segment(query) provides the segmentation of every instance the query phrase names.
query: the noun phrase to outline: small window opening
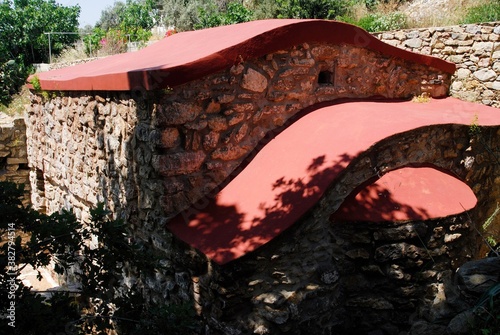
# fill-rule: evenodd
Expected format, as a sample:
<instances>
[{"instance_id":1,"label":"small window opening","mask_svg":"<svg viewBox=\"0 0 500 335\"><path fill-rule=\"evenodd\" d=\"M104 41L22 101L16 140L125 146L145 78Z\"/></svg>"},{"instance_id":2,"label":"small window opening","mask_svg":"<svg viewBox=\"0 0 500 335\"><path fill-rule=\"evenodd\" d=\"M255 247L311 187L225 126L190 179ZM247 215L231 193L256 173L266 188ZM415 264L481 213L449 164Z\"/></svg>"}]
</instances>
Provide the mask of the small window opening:
<instances>
[{"instance_id":1,"label":"small window opening","mask_svg":"<svg viewBox=\"0 0 500 335\"><path fill-rule=\"evenodd\" d=\"M332 71L320 71L318 78L318 84L323 85L334 85L334 75Z\"/></svg>"}]
</instances>

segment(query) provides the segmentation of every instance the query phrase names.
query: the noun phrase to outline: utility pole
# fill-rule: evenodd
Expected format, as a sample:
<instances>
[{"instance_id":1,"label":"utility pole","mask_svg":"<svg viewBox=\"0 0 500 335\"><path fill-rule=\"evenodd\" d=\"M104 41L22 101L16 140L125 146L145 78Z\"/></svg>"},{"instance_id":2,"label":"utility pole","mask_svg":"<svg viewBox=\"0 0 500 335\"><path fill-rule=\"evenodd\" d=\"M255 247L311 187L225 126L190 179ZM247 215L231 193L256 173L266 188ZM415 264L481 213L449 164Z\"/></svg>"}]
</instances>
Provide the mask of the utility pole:
<instances>
[{"instance_id":1,"label":"utility pole","mask_svg":"<svg viewBox=\"0 0 500 335\"><path fill-rule=\"evenodd\" d=\"M51 49L51 35L54 34L65 35L63 34L74 35L80 35L80 33L76 32L44 32L44 34L48 35L49 49L49 64L53 63L52 62Z\"/></svg>"}]
</instances>

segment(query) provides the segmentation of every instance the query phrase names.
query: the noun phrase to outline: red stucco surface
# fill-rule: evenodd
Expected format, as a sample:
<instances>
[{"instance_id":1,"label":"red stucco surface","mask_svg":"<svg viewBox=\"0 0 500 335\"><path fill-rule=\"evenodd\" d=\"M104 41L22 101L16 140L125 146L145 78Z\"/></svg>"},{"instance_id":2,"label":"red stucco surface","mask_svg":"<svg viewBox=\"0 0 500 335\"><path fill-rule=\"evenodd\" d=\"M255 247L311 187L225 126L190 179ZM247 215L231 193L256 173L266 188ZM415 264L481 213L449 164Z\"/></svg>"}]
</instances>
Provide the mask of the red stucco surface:
<instances>
[{"instance_id":1,"label":"red stucco surface","mask_svg":"<svg viewBox=\"0 0 500 335\"><path fill-rule=\"evenodd\" d=\"M354 158L374 144L389 136L424 126L444 124L459 124L470 125L477 115L479 125L500 125L500 112L496 109L451 98L447 98L426 103L402 102L351 102L320 108L304 116L287 128L266 145L242 171L209 202L187 212L194 215L181 214L168 224L168 228L180 238L200 250L217 263L224 264L245 254L268 242L303 216L321 197L326 189ZM388 173L374 185L369 186L357 205L347 202L338 214L339 219L401 220L436 218L460 213L475 206L477 200L469 187L457 179L435 169L425 168L413 169L407 168ZM372 208L375 203L384 208L384 212Z\"/></svg>"},{"instance_id":2,"label":"red stucco surface","mask_svg":"<svg viewBox=\"0 0 500 335\"><path fill-rule=\"evenodd\" d=\"M96 90L103 91L152 90L173 87L227 68L237 63L306 42L321 42L337 44L349 44L374 50L386 55L404 59L427 65L449 73L455 73L455 64L440 59L403 50L382 42L365 31L353 25L334 21L314 20L273 19L257 21L175 34L137 52L122 54L79 65L37 74L42 90Z\"/></svg>"}]
</instances>

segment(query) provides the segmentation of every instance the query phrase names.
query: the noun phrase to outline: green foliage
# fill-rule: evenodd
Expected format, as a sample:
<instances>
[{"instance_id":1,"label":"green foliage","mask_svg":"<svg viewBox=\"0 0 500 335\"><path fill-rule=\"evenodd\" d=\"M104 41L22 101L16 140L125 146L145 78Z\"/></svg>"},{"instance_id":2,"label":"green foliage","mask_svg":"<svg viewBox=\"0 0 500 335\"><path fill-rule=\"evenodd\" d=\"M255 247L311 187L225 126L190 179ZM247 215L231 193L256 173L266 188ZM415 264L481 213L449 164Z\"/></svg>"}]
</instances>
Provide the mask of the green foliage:
<instances>
[{"instance_id":1,"label":"green foliage","mask_svg":"<svg viewBox=\"0 0 500 335\"><path fill-rule=\"evenodd\" d=\"M154 25L157 12L153 1L141 1L129 0L125 3L121 2L117 2L111 7L102 12L101 17L95 27L106 33L112 32L112 34L124 36L132 42L140 41L141 42L146 42L151 36L150 30ZM99 46L95 44L92 46Z\"/></svg>"},{"instance_id":2,"label":"green foliage","mask_svg":"<svg viewBox=\"0 0 500 335\"><path fill-rule=\"evenodd\" d=\"M302 18L329 19L334 19L347 14L353 3L351 0L314 0L310 1L304 0L276 0L277 5L276 10L276 18L294 18L298 19Z\"/></svg>"},{"instance_id":3,"label":"green foliage","mask_svg":"<svg viewBox=\"0 0 500 335\"><path fill-rule=\"evenodd\" d=\"M31 79L30 83L31 83L35 91L41 91L41 84L39 79L37 75L34 75Z\"/></svg>"},{"instance_id":4,"label":"green foliage","mask_svg":"<svg viewBox=\"0 0 500 335\"><path fill-rule=\"evenodd\" d=\"M104 30L99 27L95 27L91 32L83 37L83 39L85 47L85 51L88 56L92 56L96 55L96 53L102 46L101 41L105 38L106 34Z\"/></svg>"},{"instance_id":5,"label":"green foliage","mask_svg":"<svg viewBox=\"0 0 500 335\"><path fill-rule=\"evenodd\" d=\"M30 72L32 63L49 62L49 41L46 32L78 32L78 19L80 12L79 6L72 6L66 7L58 4L53 0L5 0L0 2L0 78L2 78L0 86L0 103L5 104L10 101L10 96L17 92ZM80 37L76 35L51 35L51 46L52 52L55 56L67 46L72 44Z\"/></svg>"},{"instance_id":6,"label":"green foliage","mask_svg":"<svg viewBox=\"0 0 500 335\"><path fill-rule=\"evenodd\" d=\"M386 14L382 14L372 13L362 18L356 22L349 22L357 25L362 28L370 32L376 32L403 29L407 27L407 20L405 15L397 12Z\"/></svg>"},{"instance_id":7,"label":"green foliage","mask_svg":"<svg viewBox=\"0 0 500 335\"><path fill-rule=\"evenodd\" d=\"M470 8L467 12L466 16L463 21L463 23L472 23L489 22L500 21L500 0L492 0L490 2L480 6Z\"/></svg>"},{"instance_id":8,"label":"green foliage","mask_svg":"<svg viewBox=\"0 0 500 335\"><path fill-rule=\"evenodd\" d=\"M478 115L476 114L473 119L469 127L469 134L472 136L480 135L481 131L481 129L478 122Z\"/></svg>"},{"instance_id":9,"label":"green foliage","mask_svg":"<svg viewBox=\"0 0 500 335\"><path fill-rule=\"evenodd\" d=\"M139 275L151 275L156 272L168 270L159 265L161 259L129 240L126 226L120 220L112 220L102 204L91 211L91 222L83 226L71 212L63 211L49 215L41 214L22 204L23 188L12 183L1 182L0 188L0 233L3 238L0 248L0 313L7 316L11 302L15 302L15 329L17 333L29 335L66 334L99 334L114 330L120 334L196 334L199 326L191 304L178 305L150 303L144 299L138 287L124 285L125 272L130 270ZM19 280L17 270L28 264L36 268L47 265L51 262L55 264L55 269L58 273L71 275L78 288L77 292L63 291L52 293L47 297L37 294ZM1 322L0 333L5 334L13 333L7 322Z\"/></svg>"},{"instance_id":10,"label":"green foliage","mask_svg":"<svg viewBox=\"0 0 500 335\"><path fill-rule=\"evenodd\" d=\"M255 0L249 8L251 10L254 12L254 19L258 20L259 19L265 19L274 18L277 10L277 5L275 1L276 0Z\"/></svg>"},{"instance_id":11,"label":"green foliage","mask_svg":"<svg viewBox=\"0 0 500 335\"><path fill-rule=\"evenodd\" d=\"M219 7L213 2L210 2L199 8L199 22L193 26L196 29L200 29L219 26L247 22L252 19L253 13L241 4L237 2L228 3L225 9L221 11Z\"/></svg>"},{"instance_id":12,"label":"green foliage","mask_svg":"<svg viewBox=\"0 0 500 335\"><path fill-rule=\"evenodd\" d=\"M165 26L170 27L174 27L178 31L184 31L193 30L195 25L199 22L198 16L199 14L199 8L205 4L200 0L193 0L189 1L181 0L162 0L163 7L163 11L164 21Z\"/></svg>"},{"instance_id":13,"label":"green foliage","mask_svg":"<svg viewBox=\"0 0 500 335\"><path fill-rule=\"evenodd\" d=\"M124 2L120 1L116 1L113 6L110 6L101 12L100 18L96 24L96 28L100 28L104 31L114 28L118 28L120 24L121 20L120 16L126 6Z\"/></svg>"},{"instance_id":14,"label":"green foliage","mask_svg":"<svg viewBox=\"0 0 500 335\"><path fill-rule=\"evenodd\" d=\"M500 212L500 206L497 202L497 206L494 211L483 224L482 227L482 231L486 232ZM490 234L490 235L485 236L485 242L488 243L491 249L497 249L498 243L497 238L494 236Z\"/></svg>"},{"instance_id":15,"label":"green foliage","mask_svg":"<svg viewBox=\"0 0 500 335\"><path fill-rule=\"evenodd\" d=\"M472 335L496 335L500 334L500 283L492 286L489 290L485 292L479 300L474 308L474 319L470 329Z\"/></svg>"},{"instance_id":16,"label":"green foliage","mask_svg":"<svg viewBox=\"0 0 500 335\"><path fill-rule=\"evenodd\" d=\"M66 7L58 4L53 0L8 0L1 3L0 8L0 20L1 24L0 35L0 61L5 61L5 57L9 59L15 59L22 57L24 65L34 63L47 62L49 57L48 44L48 37L43 33L50 32L78 32L78 19L80 12L80 6L74 6ZM79 39L78 35L51 35L52 44L51 47L54 55L63 50L65 46L72 44Z\"/></svg>"},{"instance_id":17,"label":"green foliage","mask_svg":"<svg viewBox=\"0 0 500 335\"><path fill-rule=\"evenodd\" d=\"M6 105L10 103L13 95L17 93L19 88L24 82L27 71L25 66L12 59L0 64L0 104Z\"/></svg>"}]
</instances>

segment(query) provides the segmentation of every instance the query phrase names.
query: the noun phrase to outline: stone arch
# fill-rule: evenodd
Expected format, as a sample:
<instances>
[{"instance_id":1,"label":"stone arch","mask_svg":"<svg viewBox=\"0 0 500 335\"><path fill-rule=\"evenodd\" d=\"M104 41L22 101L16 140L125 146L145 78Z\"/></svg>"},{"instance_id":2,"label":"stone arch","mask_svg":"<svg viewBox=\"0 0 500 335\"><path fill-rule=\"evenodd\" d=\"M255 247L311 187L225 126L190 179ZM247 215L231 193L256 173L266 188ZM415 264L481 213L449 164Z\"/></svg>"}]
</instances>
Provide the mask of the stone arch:
<instances>
[{"instance_id":1,"label":"stone arch","mask_svg":"<svg viewBox=\"0 0 500 335\"><path fill-rule=\"evenodd\" d=\"M351 192L336 212L330 218L335 221L347 222L358 221L382 222L387 221L395 222L406 221L427 220L459 214L472 209L477 205L477 199L471 188L462 180L450 171L439 168L431 163L420 163L407 165L391 170L366 181Z\"/></svg>"},{"instance_id":2,"label":"stone arch","mask_svg":"<svg viewBox=\"0 0 500 335\"><path fill-rule=\"evenodd\" d=\"M469 182L470 188L480 182L472 179L467 163L472 153L470 147L469 127L458 123L467 123L474 117L466 111L460 116L456 114L458 124L449 124L447 118L438 121L432 107L410 102L364 102L358 101L314 109L281 132L258 153L255 159L221 190L213 201L188 213L194 216L182 215L170 222L168 226L177 236L199 249L217 261L223 264L257 248L271 240L309 211L313 211L317 217L324 216L325 221L335 211L351 192L368 180L391 170L411 165L431 164ZM282 156L262 152L268 150L296 152L289 155L316 155L306 157L304 161L292 163L292 167L272 165ZM318 134L325 133L320 139L305 135L310 131ZM301 173L296 170L296 164L304 165ZM330 202L329 206L315 205L316 201L320 203ZM289 148L278 149L279 142ZM329 148L325 141L330 141L333 149ZM296 175L287 175L292 169ZM351 119L356 119L355 123L348 124ZM482 194L476 194L479 200Z\"/></svg>"},{"instance_id":3,"label":"stone arch","mask_svg":"<svg viewBox=\"0 0 500 335\"><path fill-rule=\"evenodd\" d=\"M377 179L380 174L409 166L417 166L430 165L443 170L461 180L471 188L478 201L477 206L472 211L479 215L477 221L484 222L487 218L488 213L492 213L497 200L491 198L491 194L498 194L499 185L494 181L490 172L494 175L500 171L498 159L491 150L499 146L497 131L494 127L485 127L483 137L489 140L481 142L470 136L469 131L470 127L465 125L445 124L424 127L400 134L396 134L376 144L368 150L359 155L329 189L324 201L328 202L328 206L335 211L345 199L344 195L349 194L371 179Z\"/></svg>"}]
</instances>

